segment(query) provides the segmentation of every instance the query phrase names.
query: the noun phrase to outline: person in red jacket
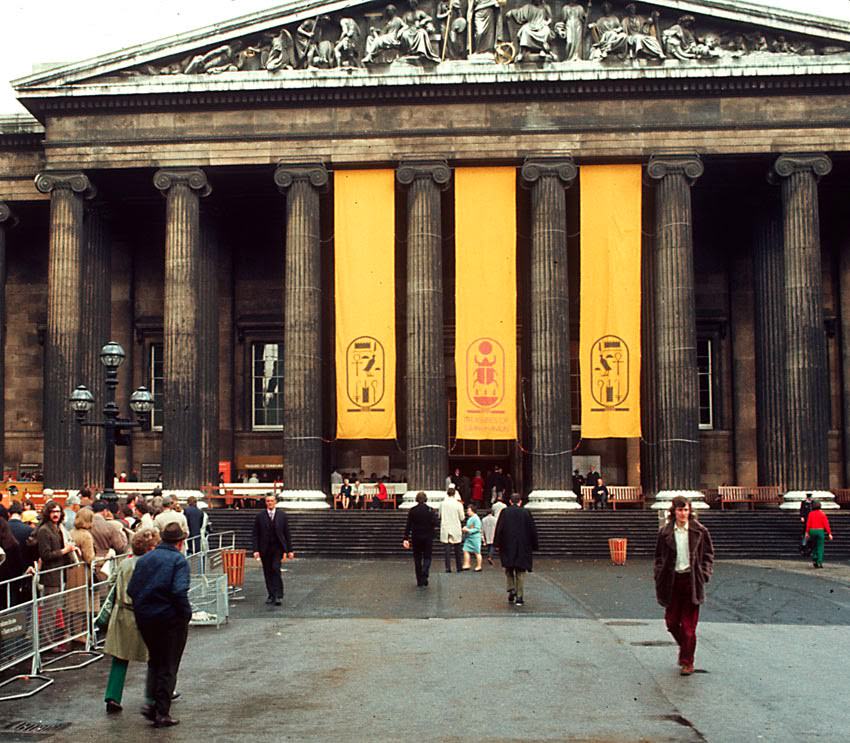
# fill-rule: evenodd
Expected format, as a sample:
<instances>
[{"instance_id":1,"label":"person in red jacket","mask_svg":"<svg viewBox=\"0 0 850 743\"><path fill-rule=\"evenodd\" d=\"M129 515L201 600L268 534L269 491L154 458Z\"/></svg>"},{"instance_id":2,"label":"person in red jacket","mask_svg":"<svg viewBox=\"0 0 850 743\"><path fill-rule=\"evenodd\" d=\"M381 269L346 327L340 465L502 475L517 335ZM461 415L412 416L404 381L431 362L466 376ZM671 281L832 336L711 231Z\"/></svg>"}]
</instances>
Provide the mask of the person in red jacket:
<instances>
[{"instance_id":1,"label":"person in red jacket","mask_svg":"<svg viewBox=\"0 0 850 743\"><path fill-rule=\"evenodd\" d=\"M828 520L826 514L822 511L820 502L816 501L812 504L812 509L808 517L806 524L806 535L812 551L813 564L815 568L823 568L823 562L825 539L828 535L830 542L833 538Z\"/></svg>"}]
</instances>

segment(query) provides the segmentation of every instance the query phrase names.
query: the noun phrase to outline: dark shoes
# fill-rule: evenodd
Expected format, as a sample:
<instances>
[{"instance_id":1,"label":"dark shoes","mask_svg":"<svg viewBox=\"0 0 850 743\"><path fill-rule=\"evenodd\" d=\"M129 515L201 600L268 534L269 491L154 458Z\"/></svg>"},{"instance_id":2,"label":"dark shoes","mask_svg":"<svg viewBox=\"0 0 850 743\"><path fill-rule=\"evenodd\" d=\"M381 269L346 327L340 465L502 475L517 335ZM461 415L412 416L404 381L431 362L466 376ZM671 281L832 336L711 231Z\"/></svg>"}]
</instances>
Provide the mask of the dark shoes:
<instances>
[{"instance_id":1,"label":"dark shoes","mask_svg":"<svg viewBox=\"0 0 850 743\"><path fill-rule=\"evenodd\" d=\"M524 601L522 597L516 597L515 604L517 606L522 606L524 605Z\"/></svg>"},{"instance_id":2,"label":"dark shoes","mask_svg":"<svg viewBox=\"0 0 850 743\"><path fill-rule=\"evenodd\" d=\"M142 716L151 721L155 721L157 716L156 711L154 705L149 705L147 704L142 707L140 711Z\"/></svg>"},{"instance_id":3,"label":"dark shoes","mask_svg":"<svg viewBox=\"0 0 850 743\"><path fill-rule=\"evenodd\" d=\"M112 713L120 713L123 709L122 705L116 701L111 699L107 699L105 703L106 705L106 712L111 714Z\"/></svg>"},{"instance_id":4,"label":"dark shoes","mask_svg":"<svg viewBox=\"0 0 850 743\"><path fill-rule=\"evenodd\" d=\"M170 727L179 724L179 720L175 719L168 715L164 716L156 716L153 722L153 727L157 728Z\"/></svg>"},{"instance_id":5,"label":"dark shoes","mask_svg":"<svg viewBox=\"0 0 850 743\"><path fill-rule=\"evenodd\" d=\"M269 596L266 600L265 603L269 605L273 604L275 600L273 597Z\"/></svg>"},{"instance_id":6,"label":"dark shoes","mask_svg":"<svg viewBox=\"0 0 850 743\"><path fill-rule=\"evenodd\" d=\"M508 591L508 602L510 603L514 603L516 599L516 596L515 591Z\"/></svg>"},{"instance_id":7,"label":"dark shoes","mask_svg":"<svg viewBox=\"0 0 850 743\"><path fill-rule=\"evenodd\" d=\"M281 605L282 607L282 601L279 599L275 599L274 602L274 606L280 607Z\"/></svg>"}]
</instances>

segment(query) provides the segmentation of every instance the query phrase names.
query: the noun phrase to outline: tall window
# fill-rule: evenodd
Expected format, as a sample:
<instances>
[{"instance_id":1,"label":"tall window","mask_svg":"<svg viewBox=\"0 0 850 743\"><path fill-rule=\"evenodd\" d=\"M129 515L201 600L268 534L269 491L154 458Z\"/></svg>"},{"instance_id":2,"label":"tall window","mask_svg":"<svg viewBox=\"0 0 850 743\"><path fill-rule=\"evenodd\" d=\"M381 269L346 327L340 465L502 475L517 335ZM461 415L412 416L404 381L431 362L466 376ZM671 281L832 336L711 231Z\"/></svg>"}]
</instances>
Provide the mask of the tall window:
<instances>
[{"instance_id":1,"label":"tall window","mask_svg":"<svg viewBox=\"0 0 850 743\"><path fill-rule=\"evenodd\" d=\"M163 398L164 376L164 347L163 343L150 343L149 352L148 387L154 399L154 408L152 416L152 427L156 430L162 430L163 422Z\"/></svg>"},{"instance_id":2,"label":"tall window","mask_svg":"<svg viewBox=\"0 0 850 743\"><path fill-rule=\"evenodd\" d=\"M712 348L712 340L708 338L699 338L697 342L697 356L699 399L699 429L714 429L714 382Z\"/></svg>"},{"instance_id":3,"label":"tall window","mask_svg":"<svg viewBox=\"0 0 850 743\"><path fill-rule=\"evenodd\" d=\"M282 367L283 345L278 343L252 343L253 390L252 399L252 428L257 429L282 429L283 419Z\"/></svg>"},{"instance_id":4,"label":"tall window","mask_svg":"<svg viewBox=\"0 0 850 743\"><path fill-rule=\"evenodd\" d=\"M455 457L475 457L506 458L510 456L512 442L507 440L486 440L456 439L457 425L457 411L456 388L447 388L448 415L449 455Z\"/></svg>"}]
</instances>

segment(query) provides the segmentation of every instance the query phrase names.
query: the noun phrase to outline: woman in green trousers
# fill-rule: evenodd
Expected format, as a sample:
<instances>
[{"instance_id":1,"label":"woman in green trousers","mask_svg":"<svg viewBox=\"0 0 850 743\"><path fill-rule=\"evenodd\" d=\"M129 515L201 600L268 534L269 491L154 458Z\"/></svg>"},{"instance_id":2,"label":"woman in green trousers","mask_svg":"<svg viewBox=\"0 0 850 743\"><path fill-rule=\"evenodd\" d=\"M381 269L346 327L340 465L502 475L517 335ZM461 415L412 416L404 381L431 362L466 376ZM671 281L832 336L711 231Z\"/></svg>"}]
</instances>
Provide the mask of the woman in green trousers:
<instances>
[{"instance_id":1,"label":"woman in green trousers","mask_svg":"<svg viewBox=\"0 0 850 743\"><path fill-rule=\"evenodd\" d=\"M120 712L122 708L121 702L129 660L147 664L148 657L147 648L137 627L131 599L127 593L127 588L138 558L155 547L160 541L159 532L154 528L142 528L132 537L132 548L133 556L124 560L112 574L115 586L114 606L109 620L104 651L113 657L105 694L106 709L108 713ZM148 707L152 702L150 684L146 683L145 702Z\"/></svg>"},{"instance_id":2,"label":"woman in green trousers","mask_svg":"<svg viewBox=\"0 0 850 743\"><path fill-rule=\"evenodd\" d=\"M813 564L815 568L823 568L824 550L825 541L827 537L830 541L833 539L829 522L818 501L815 501L812 505L812 509L808 517L806 525L806 534L809 545L812 550L812 554Z\"/></svg>"}]
</instances>

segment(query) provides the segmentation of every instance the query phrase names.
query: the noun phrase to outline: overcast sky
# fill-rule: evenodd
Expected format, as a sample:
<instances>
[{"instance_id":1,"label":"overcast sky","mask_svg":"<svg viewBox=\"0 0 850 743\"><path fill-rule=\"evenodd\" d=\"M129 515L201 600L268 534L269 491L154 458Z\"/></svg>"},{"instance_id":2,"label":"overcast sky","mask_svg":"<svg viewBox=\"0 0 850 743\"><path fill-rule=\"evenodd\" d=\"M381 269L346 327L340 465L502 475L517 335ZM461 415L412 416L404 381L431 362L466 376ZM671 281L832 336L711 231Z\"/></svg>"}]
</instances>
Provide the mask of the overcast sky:
<instances>
[{"instance_id":1,"label":"overcast sky","mask_svg":"<svg viewBox=\"0 0 850 743\"><path fill-rule=\"evenodd\" d=\"M3 5L0 17L0 114L20 112L24 110L16 101L8 81L30 74L34 64L74 62L132 45L195 29L257 11L283 5L283 0L78 0L2 0ZM850 0L752 0L769 6L789 8L850 21Z\"/></svg>"}]
</instances>

